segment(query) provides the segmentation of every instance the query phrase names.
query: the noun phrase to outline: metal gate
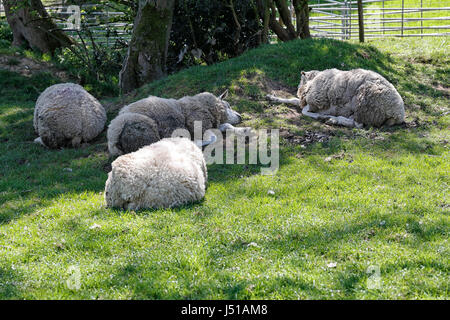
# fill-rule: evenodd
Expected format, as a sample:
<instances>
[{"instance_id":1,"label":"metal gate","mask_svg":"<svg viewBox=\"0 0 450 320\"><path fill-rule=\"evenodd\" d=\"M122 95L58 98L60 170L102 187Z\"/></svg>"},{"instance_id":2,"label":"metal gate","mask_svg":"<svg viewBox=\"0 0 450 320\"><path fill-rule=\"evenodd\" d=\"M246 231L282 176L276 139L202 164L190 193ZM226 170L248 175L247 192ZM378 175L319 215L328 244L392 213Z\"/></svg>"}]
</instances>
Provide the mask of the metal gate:
<instances>
[{"instance_id":1,"label":"metal gate","mask_svg":"<svg viewBox=\"0 0 450 320\"><path fill-rule=\"evenodd\" d=\"M403 37L450 36L450 0L433 1L429 0L363 0L364 33L366 38L386 37L397 36ZM357 0L312 0L309 5L311 9L310 16L310 29L313 37L326 37L346 40L358 37L358 21Z\"/></svg>"}]
</instances>

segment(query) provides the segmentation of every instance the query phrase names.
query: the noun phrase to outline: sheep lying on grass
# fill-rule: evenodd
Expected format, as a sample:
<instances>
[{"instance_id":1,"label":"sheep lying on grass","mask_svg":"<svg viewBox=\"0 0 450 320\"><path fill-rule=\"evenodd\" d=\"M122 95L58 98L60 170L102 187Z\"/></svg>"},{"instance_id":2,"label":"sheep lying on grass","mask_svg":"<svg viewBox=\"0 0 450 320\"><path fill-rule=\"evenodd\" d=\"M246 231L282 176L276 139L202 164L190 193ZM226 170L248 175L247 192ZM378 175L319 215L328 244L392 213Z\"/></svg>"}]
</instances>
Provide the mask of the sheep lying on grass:
<instances>
[{"instance_id":1,"label":"sheep lying on grass","mask_svg":"<svg viewBox=\"0 0 450 320\"><path fill-rule=\"evenodd\" d=\"M71 83L64 83L51 86L44 91L39 97L36 103L34 113L34 128L39 137L34 141L50 148L69 147L79 147L81 143L90 141L99 135L104 128L106 121L106 111L96 98L91 95L79 85Z\"/></svg>"},{"instance_id":2,"label":"sheep lying on grass","mask_svg":"<svg viewBox=\"0 0 450 320\"><path fill-rule=\"evenodd\" d=\"M147 208L168 208L182 205L198 201L204 198L207 178L206 164L201 149L187 138L168 138L144 147L135 152L121 156L112 163L112 171L109 173L105 188L105 199L108 207L121 208L129 210L137 210Z\"/></svg>"},{"instance_id":3,"label":"sheep lying on grass","mask_svg":"<svg viewBox=\"0 0 450 320\"><path fill-rule=\"evenodd\" d=\"M333 124L337 124L352 127L360 127L364 125L378 127L385 125L389 126L404 123L405 112L403 100L393 85L376 72L360 69L356 69L348 71L341 71L334 68L322 71L316 71L302 72L301 80L298 89L297 95L299 99L282 99L268 95L269 100L282 103L294 104L301 107L304 115L317 119L329 120Z\"/></svg>"},{"instance_id":4,"label":"sheep lying on grass","mask_svg":"<svg viewBox=\"0 0 450 320\"><path fill-rule=\"evenodd\" d=\"M135 151L141 147L171 136L176 129L187 129L193 137L194 135L194 121L201 121L202 125L202 135L207 129L218 128L223 130L235 128L231 126L240 123L242 120L240 115L231 109L230 105L223 99L226 93L218 97L206 92L191 96L187 96L178 100L174 99L166 99L153 96L143 99L124 107L116 118L109 125L107 134L109 151L112 156L120 155Z\"/></svg>"}]
</instances>

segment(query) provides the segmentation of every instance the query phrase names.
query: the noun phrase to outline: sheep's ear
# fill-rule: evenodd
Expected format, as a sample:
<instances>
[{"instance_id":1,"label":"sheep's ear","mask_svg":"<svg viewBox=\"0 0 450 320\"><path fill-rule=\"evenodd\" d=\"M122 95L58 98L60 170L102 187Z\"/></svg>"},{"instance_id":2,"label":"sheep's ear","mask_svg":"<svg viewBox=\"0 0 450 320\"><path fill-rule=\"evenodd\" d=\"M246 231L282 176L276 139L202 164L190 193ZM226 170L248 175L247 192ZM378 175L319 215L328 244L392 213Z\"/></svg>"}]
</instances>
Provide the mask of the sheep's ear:
<instances>
[{"instance_id":1,"label":"sheep's ear","mask_svg":"<svg viewBox=\"0 0 450 320\"><path fill-rule=\"evenodd\" d=\"M304 76L307 74L303 71L301 71L301 75Z\"/></svg>"},{"instance_id":2,"label":"sheep's ear","mask_svg":"<svg viewBox=\"0 0 450 320\"><path fill-rule=\"evenodd\" d=\"M220 100L224 100L228 95L228 89L226 89L225 92L222 93L219 97Z\"/></svg>"}]
</instances>

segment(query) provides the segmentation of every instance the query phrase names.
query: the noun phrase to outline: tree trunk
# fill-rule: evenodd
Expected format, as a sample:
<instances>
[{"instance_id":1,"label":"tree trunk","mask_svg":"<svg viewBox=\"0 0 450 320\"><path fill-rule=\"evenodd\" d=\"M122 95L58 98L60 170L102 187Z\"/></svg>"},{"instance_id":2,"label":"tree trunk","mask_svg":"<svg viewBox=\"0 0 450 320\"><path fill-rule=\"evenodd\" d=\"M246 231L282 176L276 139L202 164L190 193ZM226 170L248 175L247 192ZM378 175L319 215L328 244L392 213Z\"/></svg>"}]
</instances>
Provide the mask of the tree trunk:
<instances>
[{"instance_id":1,"label":"tree trunk","mask_svg":"<svg viewBox=\"0 0 450 320\"><path fill-rule=\"evenodd\" d=\"M20 0L3 0L3 3L7 20L12 30L14 39L12 45L17 46L27 45L32 48L36 48L45 53L53 53L58 48L69 46L73 44L73 40L69 37L60 29L56 25L48 14L40 0L30 0L26 1Z\"/></svg>"},{"instance_id":2,"label":"tree trunk","mask_svg":"<svg viewBox=\"0 0 450 320\"><path fill-rule=\"evenodd\" d=\"M242 44L240 41L240 37L242 28L239 19L235 10L233 0L228 0L227 6L228 6L232 15L233 19L234 26L233 43L235 50L235 54L236 56L242 54L243 50Z\"/></svg>"},{"instance_id":3,"label":"tree trunk","mask_svg":"<svg viewBox=\"0 0 450 320\"><path fill-rule=\"evenodd\" d=\"M286 29L290 39L294 39L298 37L293 26L292 21L291 11L290 11L286 0L274 0L275 3L281 20L286 27Z\"/></svg>"},{"instance_id":4,"label":"tree trunk","mask_svg":"<svg viewBox=\"0 0 450 320\"><path fill-rule=\"evenodd\" d=\"M256 5L259 17L262 22L262 42L265 43L269 43L269 38L270 16L270 9L269 0L256 0Z\"/></svg>"},{"instance_id":5,"label":"tree trunk","mask_svg":"<svg viewBox=\"0 0 450 320\"><path fill-rule=\"evenodd\" d=\"M308 0L293 0L294 9L296 17L296 23L297 33L299 37L303 39L311 37L310 33L309 24L309 11Z\"/></svg>"},{"instance_id":6,"label":"tree trunk","mask_svg":"<svg viewBox=\"0 0 450 320\"><path fill-rule=\"evenodd\" d=\"M123 93L129 92L145 84L161 78L166 75L166 61L175 0L140 0L137 14L134 23L132 38L128 49L128 53L121 71L119 83Z\"/></svg>"},{"instance_id":7,"label":"tree trunk","mask_svg":"<svg viewBox=\"0 0 450 320\"><path fill-rule=\"evenodd\" d=\"M292 23L292 10L286 0L256 0L260 18L265 23L267 23L270 28L277 36L280 41L288 41L299 38L299 37L303 39L311 37L309 27L309 11L308 0L293 0L292 4L294 12L296 16L296 27L295 29ZM280 18L278 21L276 17L278 11Z\"/></svg>"},{"instance_id":8,"label":"tree trunk","mask_svg":"<svg viewBox=\"0 0 450 320\"><path fill-rule=\"evenodd\" d=\"M277 36L281 41L288 41L294 39L288 31L277 21L276 16L276 8L274 2L270 0L270 7L271 11L269 21L269 25L271 29Z\"/></svg>"}]
</instances>

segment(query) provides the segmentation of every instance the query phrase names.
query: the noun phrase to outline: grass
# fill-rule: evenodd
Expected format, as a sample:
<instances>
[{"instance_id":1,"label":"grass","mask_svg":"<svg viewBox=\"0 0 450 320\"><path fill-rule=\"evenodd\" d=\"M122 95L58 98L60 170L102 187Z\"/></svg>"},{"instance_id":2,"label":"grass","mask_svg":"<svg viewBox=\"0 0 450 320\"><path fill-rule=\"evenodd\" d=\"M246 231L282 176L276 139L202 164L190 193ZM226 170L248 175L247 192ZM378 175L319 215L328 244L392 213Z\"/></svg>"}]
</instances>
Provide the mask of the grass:
<instances>
[{"instance_id":1,"label":"grass","mask_svg":"<svg viewBox=\"0 0 450 320\"><path fill-rule=\"evenodd\" d=\"M38 93L55 81L49 74L30 79L3 71L0 77L0 298L7 299L320 299L449 299L449 293L449 149L449 67L448 42L444 39L375 41L365 45L321 39L263 46L234 59L212 66L191 68L141 88L136 95L104 100L105 105L118 106L151 94L175 98L205 90L217 93L228 87L231 93L230 101L244 116L244 125L266 128L280 128L289 138L281 139L281 169L273 176L260 176L258 165L212 165L208 168L210 179L204 202L170 210L119 211L104 208L102 193L109 163L105 134L83 149L46 150L32 143L35 137L32 126L33 106ZM355 129L335 128L300 117L286 117L293 111L286 106L273 106L264 101L263 96L274 87L294 92L302 70L331 68L347 69L361 67L378 71L396 85L406 104L408 125L389 129ZM367 288L370 266L380 267L381 289ZM72 265L80 271L81 287L69 289L65 281L73 278ZM313 132L327 136L324 142L307 140ZM116 114L111 110L109 120Z\"/></svg>"}]
</instances>

